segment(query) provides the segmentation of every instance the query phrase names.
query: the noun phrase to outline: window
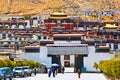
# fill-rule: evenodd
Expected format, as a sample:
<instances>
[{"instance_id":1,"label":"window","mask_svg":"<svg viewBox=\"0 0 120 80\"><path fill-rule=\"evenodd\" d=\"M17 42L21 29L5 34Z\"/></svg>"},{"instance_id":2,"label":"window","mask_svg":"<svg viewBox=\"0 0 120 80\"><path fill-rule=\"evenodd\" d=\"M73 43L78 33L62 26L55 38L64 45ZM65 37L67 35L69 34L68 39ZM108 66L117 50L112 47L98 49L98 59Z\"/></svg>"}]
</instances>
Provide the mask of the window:
<instances>
[{"instance_id":1,"label":"window","mask_svg":"<svg viewBox=\"0 0 120 80\"><path fill-rule=\"evenodd\" d=\"M117 39L117 35L114 35L114 39Z\"/></svg>"},{"instance_id":2,"label":"window","mask_svg":"<svg viewBox=\"0 0 120 80\"><path fill-rule=\"evenodd\" d=\"M94 52L110 52L110 49L108 48L96 48L96 51Z\"/></svg>"},{"instance_id":3,"label":"window","mask_svg":"<svg viewBox=\"0 0 120 80\"><path fill-rule=\"evenodd\" d=\"M114 46L115 51L117 48L118 50L118 45L116 43Z\"/></svg>"},{"instance_id":4,"label":"window","mask_svg":"<svg viewBox=\"0 0 120 80\"><path fill-rule=\"evenodd\" d=\"M64 55L64 63L65 67L70 67L70 55Z\"/></svg>"},{"instance_id":5,"label":"window","mask_svg":"<svg viewBox=\"0 0 120 80\"><path fill-rule=\"evenodd\" d=\"M109 35L106 35L106 38L109 38Z\"/></svg>"},{"instance_id":6,"label":"window","mask_svg":"<svg viewBox=\"0 0 120 80\"><path fill-rule=\"evenodd\" d=\"M70 60L70 55L65 55L64 58L64 60Z\"/></svg>"},{"instance_id":7,"label":"window","mask_svg":"<svg viewBox=\"0 0 120 80\"><path fill-rule=\"evenodd\" d=\"M35 53L33 52L38 53L40 52L40 49L38 48L27 48L26 47L25 52L28 52Z\"/></svg>"},{"instance_id":8,"label":"window","mask_svg":"<svg viewBox=\"0 0 120 80\"><path fill-rule=\"evenodd\" d=\"M46 35L45 37L44 35L43 39L47 39Z\"/></svg>"}]
</instances>

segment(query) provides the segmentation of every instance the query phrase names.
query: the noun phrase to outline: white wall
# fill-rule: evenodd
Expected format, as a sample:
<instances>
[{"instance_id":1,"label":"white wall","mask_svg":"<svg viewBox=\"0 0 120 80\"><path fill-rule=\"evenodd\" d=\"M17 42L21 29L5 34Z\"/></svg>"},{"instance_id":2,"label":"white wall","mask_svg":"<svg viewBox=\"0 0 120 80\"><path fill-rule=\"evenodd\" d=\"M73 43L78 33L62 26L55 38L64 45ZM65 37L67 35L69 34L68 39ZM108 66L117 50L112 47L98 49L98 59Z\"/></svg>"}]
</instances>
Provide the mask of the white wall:
<instances>
[{"instance_id":1,"label":"white wall","mask_svg":"<svg viewBox=\"0 0 120 80\"><path fill-rule=\"evenodd\" d=\"M23 59L37 61L35 62L40 62L41 64L40 59L40 54L38 53L23 53L25 54L21 54L21 56Z\"/></svg>"},{"instance_id":2,"label":"white wall","mask_svg":"<svg viewBox=\"0 0 120 80\"><path fill-rule=\"evenodd\" d=\"M51 57L47 57L47 47L43 46L42 46L40 48L40 53L24 53L20 54L22 59L31 60L42 63L46 64L47 67L50 67L51 65L51 60L52 62Z\"/></svg>"},{"instance_id":3,"label":"white wall","mask_svg":"<svg viewBox=\"0 0 120 80\"><path fill-rule=\"evenodd\" d=\"M26 28L30 28L30 20L25 20L25 22L27 22Z\"/></svg>"},{"instance_id":4,"label":"white wall","mask_svg":"<svg viewBox=\"0 0 120 80\"><path fill-rule=\"evenodd\" d=\"M60 60L61 63L61 66L64 66L64 55L61 55L60 58L61 62Z\"/></svg>"},{"instance_id":5,"label":"white wall","mask_svg":"<svg viewBox=\"0 0 120 80\"><path fill-rule=\"evenodd\" d=\"M33 20L33 25L38 25L38 20Z\"/></svg>"},{"instance_id":6,"label":"white wall","mask_svg":"<svg viewBox=\"0 0 120 80\"><path fill-rule=\"evenodd\" d=\"M94 63L95 62L99 63L101 60L106 60L111 59L114 55L115 54L103 53L95 53L95 47L93 46L89 46L88 48L89 52L88 57L84 57L84 67L86 67L86 70L89 71L97 71L94 67L93 69Z\"/></svg>"},{"instance_id":7,"label":"white wall","mask_svg":"<svg viewBox=\"0 0 120 80\"><path fill-rule=\"evenodd\" d=\"M24 26L23 25L19 25L19 29L24 29Z\"/></svg>"},{"instance_id":8,"label":"white wall","mask_svg":"<svg viewBox=\"0 0 120 80\"><path fill-rule=\"evenodd\" d=\"M70 65L73 65L71 66L72 68L75 63L75 55L70 55Z\"/></svg>"},{"instance_id":9,"label":"white wall","mask_svg":"<svg viewBox=\"0 0 120 80\"><path fill-rule=\"evenodd\" d=\"M118 45L118 49L120 50L120 42Z\"/></svg>"},{"instance_id":10,"label":"white wall","mask_svg":"<svg viewBox=\"0 0 120 80\"><path fill-rule=\"evenodd\" d=\"M2 34L0 34L0 39L2 39Z\"/></svg>"},{"instance_id":11,"label":"white wall","mask_svg":"<svg viewBox=\"0 0 120 80\"><path fill-rule=\"evenodd\" d=\"M40 62L43 63L47 64L47 67L50 67L52 62L50 61L52 61L51 57L47 57L48 51L47 52L47 47L45 46L41 46L40 49Z\"/></svg>"}]
</instances>

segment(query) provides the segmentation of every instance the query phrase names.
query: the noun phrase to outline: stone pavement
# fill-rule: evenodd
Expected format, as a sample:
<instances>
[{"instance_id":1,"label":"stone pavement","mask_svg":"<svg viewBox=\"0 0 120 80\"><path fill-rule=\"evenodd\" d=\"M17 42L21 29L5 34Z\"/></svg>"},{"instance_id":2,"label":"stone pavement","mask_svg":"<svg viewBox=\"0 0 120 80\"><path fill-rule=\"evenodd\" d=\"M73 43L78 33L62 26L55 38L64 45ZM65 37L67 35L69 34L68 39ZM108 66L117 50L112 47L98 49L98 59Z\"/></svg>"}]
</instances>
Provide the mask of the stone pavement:
<instances>
[{"instance_id":1,"label":"stone pavement","mask_svg":"<svg viewBox=\"0 0 120 80\"><path fill-rule=\"evenodd\" d=\"M50 76L49 78L47 74L38 74L35 76L23 78L15 78L12 80L107 80L103 74L101 73L83 73L81 74L81 78L79 79L77 75L77 73L69 73L61 74L63 73L58 73L54 78L51 74L51 78Z\"/></svg>"}]
</instances>

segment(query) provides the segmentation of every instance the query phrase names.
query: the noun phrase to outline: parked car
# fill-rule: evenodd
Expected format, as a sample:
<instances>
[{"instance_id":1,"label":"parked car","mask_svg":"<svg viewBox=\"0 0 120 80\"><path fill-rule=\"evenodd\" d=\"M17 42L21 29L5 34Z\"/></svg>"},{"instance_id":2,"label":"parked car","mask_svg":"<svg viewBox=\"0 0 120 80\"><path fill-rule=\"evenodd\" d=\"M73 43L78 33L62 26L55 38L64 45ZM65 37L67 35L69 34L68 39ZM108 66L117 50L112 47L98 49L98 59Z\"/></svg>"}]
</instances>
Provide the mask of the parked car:
<instances>
[{"instance_id":1,"label":"parked car","mask_svg":"<svg viewBox=\"0 0 120 80\"><path fill-rule=\"evenodd\" d=\"M13 72L13 76L16 77L16 76L25 77L26 75L25 70L24 72L23 67L14 67Z\"/></svg>"},{"instance_id":2,"label":"parked car","mask_svg":"<svg viewBox=\"0 0 120 80\"><path fill-rule=\"evenodd\" d=\"M23 66L23 69L27 75L27 76L31 76L33 72L33 70L29 67L31 66Z\"/></svg>"},{"instance_id":3,"label":"parked car","mask_svg":"<svg viewBox=\"0 0 120 80\"><path fill-rule=\"evenodd\" d=\"M9 80L12 80L13 74L10 67L2 67L4 68L0 68L0 80L2 79L7 80L5 79L9 78Z\"/></svg>"}]
</instances>

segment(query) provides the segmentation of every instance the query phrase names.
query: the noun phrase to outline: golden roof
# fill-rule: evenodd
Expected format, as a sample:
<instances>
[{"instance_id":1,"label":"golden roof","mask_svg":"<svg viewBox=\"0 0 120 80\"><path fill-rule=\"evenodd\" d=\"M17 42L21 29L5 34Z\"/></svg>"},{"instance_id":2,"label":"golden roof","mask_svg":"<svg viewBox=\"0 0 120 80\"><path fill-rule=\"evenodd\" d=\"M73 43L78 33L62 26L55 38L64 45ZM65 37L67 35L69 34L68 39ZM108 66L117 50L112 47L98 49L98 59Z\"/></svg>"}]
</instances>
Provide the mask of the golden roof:
<instances>
[{"instance_id":1,"label":"golden roof","mask_svg":"<svg viewBox=\"0 0 120 80\"><path fill-rule=\"evenodd\" d=\"M61 11L57 11L52 14L54 15L67 15L63 12Z\"/></svg>"},{"instance_id":2,"label":"golden roof","mask_svg":"<svg viewBox=\"0 0 120 80\"><path fill-rule=\"evenodd\" d=\"M114 24L107 24L103 27L106 28L110 28L108 29L117 28L119 27Z\"/></svg>"},{"instance_id":3,"label":"golden roof","mask_svg":"<svg viewBox=\"0 0 120 80\"><path fill-rule=\"evenodd\" d=\"M51 14L49 18L56 19L66 19L67 17L67 16L64 12L60 11L56 11L58 12L53 12L55 13Z\"/></svg>"},{"instance_id":4,"label":"golden roof","mask_svg":"<svg viewBox=\"0 0 120 80\"><path fill-rule=\"evenodd\" d=\"M30 27L34 28L38 28L38 25L33 25Z\"/></svg>"}]
</instances>

